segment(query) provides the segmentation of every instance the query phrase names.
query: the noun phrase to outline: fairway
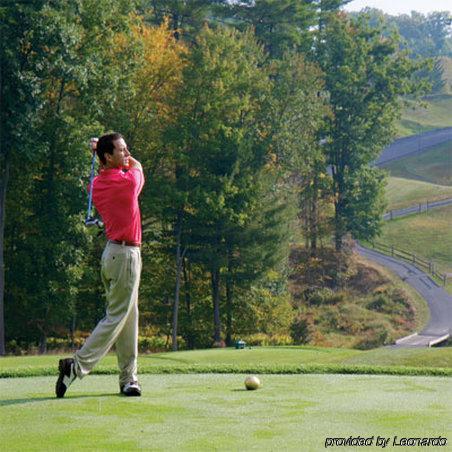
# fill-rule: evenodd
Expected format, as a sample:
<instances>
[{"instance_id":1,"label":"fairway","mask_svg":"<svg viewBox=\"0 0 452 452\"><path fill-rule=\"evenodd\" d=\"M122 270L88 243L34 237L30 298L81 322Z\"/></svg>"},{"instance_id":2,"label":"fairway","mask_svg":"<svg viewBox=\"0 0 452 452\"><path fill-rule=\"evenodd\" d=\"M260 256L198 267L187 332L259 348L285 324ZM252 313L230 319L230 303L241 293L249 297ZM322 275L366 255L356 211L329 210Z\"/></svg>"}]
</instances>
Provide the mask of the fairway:
<instances>
[{"instance_id":1,"label":"fairway","mask_svg":"<svg viewBox=\"0 0 452 452\"><path fill-rule=\"evenodd\" d=\"M257 391L245 391L243 384L245 374L205 375L141 375L144 394L141 398L125 398L117 395L117 376L90 376L71 387L65 399L54 399L53 394L55 378L0 379L0 427L1 449L11 451L36 450L207 450L323 450L326 437L374 436L374 444L364 450L382 450L375 443L377 435L391 438L396 437L452 437L452 411L449 404L452 397L451 378L427 377L344 375L262 375L263 388ZM426 450L411 446L409 450ZM341 450L356 450L342 447Z\"/></svg>"}]
</instances>

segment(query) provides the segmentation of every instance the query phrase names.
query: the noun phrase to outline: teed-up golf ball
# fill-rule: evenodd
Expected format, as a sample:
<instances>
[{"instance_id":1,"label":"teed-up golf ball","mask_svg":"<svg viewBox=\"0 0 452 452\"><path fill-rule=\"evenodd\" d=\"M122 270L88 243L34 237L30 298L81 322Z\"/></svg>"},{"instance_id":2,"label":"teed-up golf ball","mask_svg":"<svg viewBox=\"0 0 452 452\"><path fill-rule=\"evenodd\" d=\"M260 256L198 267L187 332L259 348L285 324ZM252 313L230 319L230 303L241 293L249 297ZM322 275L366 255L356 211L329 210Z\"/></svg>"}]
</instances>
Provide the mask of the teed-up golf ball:
<instances>
[{"instance_id":1,"label":"teed-up golf ball","mask_svg":"<svg viewBox=\"0 0 452 452\"><path fill-rule=\"evenodd\" d=\"M258 377L254 376L248 376L245 380L245 386L247 390L255 390L261 387L261 383Z\"/></svg>"}]
</instances>

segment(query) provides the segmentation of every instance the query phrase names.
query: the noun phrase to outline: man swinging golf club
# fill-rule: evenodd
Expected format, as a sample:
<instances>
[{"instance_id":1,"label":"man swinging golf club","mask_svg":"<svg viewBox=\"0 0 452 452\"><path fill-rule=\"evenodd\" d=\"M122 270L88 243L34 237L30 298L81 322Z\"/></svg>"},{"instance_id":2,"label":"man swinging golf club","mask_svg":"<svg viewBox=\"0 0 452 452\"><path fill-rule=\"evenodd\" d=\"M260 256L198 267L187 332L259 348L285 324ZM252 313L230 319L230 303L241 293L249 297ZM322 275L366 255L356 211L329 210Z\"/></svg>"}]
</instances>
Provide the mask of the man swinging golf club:
<instances>
[{"instance_id":1,"label":"man swinging golf club","mask_svg":"<svg viewBox=\"0 0 452 452\"><path fill-rule=\"evenodd\" d=\"M118 132L102 136L98 142L91 140L91 148L96 151L101 165L100 173L92 180L90 188L95 206L103 221L108 241L101 258L101 277L105 288L107 304L106 315L98 324L81 349L76 352L73 358L62 359L59 363L59 375L56 385L56 397L63 397L71 383L77 378L86 376L115 343L120 374L119 378L120 392L127 396L141 396L141 389L137 381L138 327L138 293L141 269L141 221L138 198L144 184L144 178L141 164L131 156L124 139Z\"/></svg>"}]
</instances>

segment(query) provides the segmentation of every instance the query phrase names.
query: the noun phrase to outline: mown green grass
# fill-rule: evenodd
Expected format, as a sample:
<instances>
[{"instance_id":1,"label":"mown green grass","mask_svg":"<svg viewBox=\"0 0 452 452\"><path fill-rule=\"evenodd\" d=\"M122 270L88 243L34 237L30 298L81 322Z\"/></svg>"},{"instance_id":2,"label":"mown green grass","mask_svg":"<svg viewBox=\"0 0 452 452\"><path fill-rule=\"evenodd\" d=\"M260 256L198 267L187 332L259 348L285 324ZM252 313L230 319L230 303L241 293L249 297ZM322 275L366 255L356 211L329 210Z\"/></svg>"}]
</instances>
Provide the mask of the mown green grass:
<instances>
[{"instance_id":1,"label":"mown green grass","mask_svg":"<svg viewBox=\"0 0 452 452\"><path fill-rule=\"evenodd\" d=\"M452 230L451 226L452 222L452 206L448 206L430 210L421 214L412 215L385 222L382 229L382 234L377 240L388 245L393 245L398 248L431 260L435 262L441 272L452 273Z\"/></svg>"},{"instance_id":2,"label":"mown green grass","mask_svg":"<svg viewBox=\"0 0 452 452\"><path fill-rule=\"evenodd\" d=\"M374 446L365 450L382 450L375 445L376 436L395 437L447 437L451 440L452 411L450 407L452 387L450 378L338 375L262 375L263 387L257 391L244 391L242 374L206 375L141 375L143 397L126 399L117 395L117 382L114 376L90 376L83 380L75 382L64 399L54 399L53 394L54 379L48 377L0 380L0 427L1 449L7 451L95 450L212 451L262 450L313 451L324 450L326 437L374 436ZM409 447L413 452L426 449Z\"/></svg>"},{"instance_id":3,"label":"mown green grass","mask_svg":"<svg viewBox=\"0 0 452 452\"><path fill-rule=\"evenodd\" d=\"M433 147L429 150L422 153L391 162L381 167L389 170L391 176L400 178L417 180L445 186L452 186L452 142L447 142L440 145Z\"/></svg>"},{"instance_id":4,"label":"mown green grass","mask_svg":"<svg viewBox=\"0 0 452 452\"><path fill-rule=\"evenodd\" d=\"M139 374L213 373L283 373L287 374L302 373L344 373L430 375L452 375L452 348L420 349L395 349L387 347L367 351L303 346L292 346L290 347L256 347L237 350L232 348L189 351L143 355L139 357ZM57 365L59 356L40 356L8 357L0 358L0 377L37 376L57 375ZM100 362L94 373L99 374L117 374L116 359L114 355L109 355Z\"/></svg>"},{"instance_id":5,"label":"mown green grass","mask_svg":"<svg viewBox=\"0 0 452 452\"><path fill-rule=\"evenodd\" d=\"M402 112L402 117L397 126L397 135L400 137L418 134L425 131L437 128L452 127L452 117L450 113L452 110L452 95L448 94L441 94L424 99L424 107L415 102L411 102Z\"/></svg>"},{"instance_id":6,"label":"mown green grass","mask_svg":"<svg viewBox=\"0 0 452 452\"><path fill-rule=\"evenodd\" d=\"M386 197L388 204L387 210L403 208L421 203L425 204L428 200L430 202L448 198L452 198L452 187L414 180L407 179L396 177L389 177L386 189Z\"/></svg>"}]
</instances>

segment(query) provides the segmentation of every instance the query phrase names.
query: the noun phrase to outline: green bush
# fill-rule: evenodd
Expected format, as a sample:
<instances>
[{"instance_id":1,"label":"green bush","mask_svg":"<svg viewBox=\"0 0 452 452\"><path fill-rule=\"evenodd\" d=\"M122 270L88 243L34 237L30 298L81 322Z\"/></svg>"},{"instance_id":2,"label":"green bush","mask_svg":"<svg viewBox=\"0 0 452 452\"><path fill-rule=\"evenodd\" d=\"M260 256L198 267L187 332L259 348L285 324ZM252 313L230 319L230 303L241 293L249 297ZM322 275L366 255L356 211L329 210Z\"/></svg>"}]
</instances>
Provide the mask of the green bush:
<instances>
[{"instance_id":1,"label":"green bush","mask_svg":"<svg viewBox=\"0 0 452 452\"><path fill-rule=\"evenodd\" d=\"M383 325L378 323L369 324L364 334L358 342L355 347L362 350L366 350L379 347L387 344L392 341L390 341L388 329Z\"/></svg>"},{"instance_id":2,"label":"green bush","mask_svg":"<svg viewBox=\"0 0 452 452\"><path fill-rule=\"evenodd\" d=\"M309 304L313 305L336 304L344 300L344 294L341 292L336 292L331 289L327 287L322 287L324 288L316 289L307 294L306 293L306 298Z\"/></svg>"},{"instance_id":3,"label":"green bush","mask_svg":"<svg viewBox=\"0 0 452 452\"><path fill-rule=\"evenodd\" d=\"M262 333L254 333L256 334L246 335L242 336L233 338L233 343L240 339L245 341L247 346L282 346L293 345L293 341L292 337L288 335L280 334L269 335Z\"/></svg>"},{"instance_id":4,"label":"green bush","mask_svg":"<svg viewBox=\"0 0 452 452\"><path fill-rule=\"evenodd\" d=\"M291 326L290 331L292 339L295 344L304 344L308 343L311 339L312 333L312 323L307 316L300 312L295 318Z\"/></svg>"},{"instance_id":5,"label":"green bush","mask_svg":"<svg viewBox=\"0 0 452 452\"><path fill-rule=\"evenodd\" d=\"M138 346L139 352L143 353L150 352L160 352L169 350L171 347L171 342L167 343L167 338L164 336L139 336L138 341ZM178 349L182 350L186 348L186 345L184 339L178 336Z\"/></svg>"}]
</instances>

